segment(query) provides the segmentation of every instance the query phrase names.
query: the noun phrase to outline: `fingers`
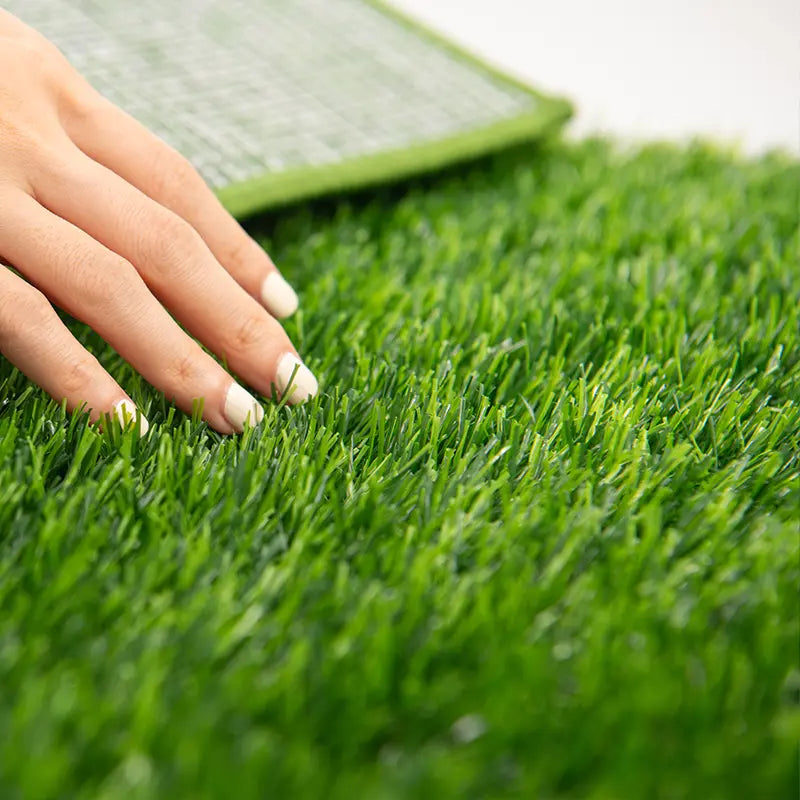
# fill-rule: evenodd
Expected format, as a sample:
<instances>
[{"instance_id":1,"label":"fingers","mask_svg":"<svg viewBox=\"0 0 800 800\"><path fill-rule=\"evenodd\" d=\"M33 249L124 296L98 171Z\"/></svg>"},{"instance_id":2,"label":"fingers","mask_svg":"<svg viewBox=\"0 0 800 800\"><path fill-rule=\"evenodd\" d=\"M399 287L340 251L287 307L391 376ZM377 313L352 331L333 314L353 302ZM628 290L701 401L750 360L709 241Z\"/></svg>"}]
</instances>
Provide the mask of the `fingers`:
<instances>
[{"instance_id":1,"label":"fingers","mask_svg":"<svg viewBox=\"0 0 800 800\"><path fill-rule=\"evenodd\" d=\"M298 305L298 296L281 275L265 252L224 208L215 195L187 160L133 118L91 90L89 103L84 103L83 112L70 115L63 121L68 133L77 146L92 159L108 168L155 201L188 222L201 236L216 259L250 295L263 304L274 317L283 318L294 313Z\"/></svg>"},{"instance_id":2,"label":"fingers","mask_svg":"<svg viewBox=\"0 0 800 800\"><path fill-rule=\"evenodd\" d=\"M97 422L104 415L114 415L124 426L131 421L137 422L141 436L146 433L149 427L146 418L138 412L132 401L92 355L85 350L61 321L44 295L5 267L0 267L0 351L7 359L58 402L66 401L68 411L86 408L92 421Z\"/></svg>"},{"instance_id":3,"label":"fingers","mask_svg":"<svg viewBox=\"0 0 800 800\"><path fill-rule=\"evenodd\" d=\"M130 263L73 225L42 207L32 198L20 192L10 198L0 199L0 253L59 306L88 324L116 349L140 374L186 412L191 414L197 401L203 402L203 416L212 427L223 433L241 431L246 423L255 424L263 418L263 409L225 370L176 324L149 291L140 276ZM71 401L78 403L82 391L101 392L94 405L103 410L125 394L114 384L116 394L108 384L108 376L100 375L86 356L79 360L74 355L70 362L81 365L77 372L82 379ZM37 370L34 380L55 390L59 385L57 378L47 378L52 365L49 358L43 367L27 367ZM46 353L51 344L47 339L44 344L28 345L39 355ZM24 356L27 351L22 344L15 345L12 334L9 349ZM45 315L41 312L31 317L35 320ZM32 339L39 335L35 326Z\"/></svg>"},{"instance_id":4,"label":"fingers","mask_svg":"<svg viewBox=\"0 0 800 800\"><path fill-rule=\"evenodd\" d=\"M271 395L273 384L291 403L301 402L317 393L317 381L301 360L280 324L223 269L198 234L187 222L154 201L109 170L76 149L52 160L47 177L33 184L38 200L57 215L69 221L134 266L150 289L190 332L226 361L229 366L262 394Z\"/></svg>"}]
</instances>

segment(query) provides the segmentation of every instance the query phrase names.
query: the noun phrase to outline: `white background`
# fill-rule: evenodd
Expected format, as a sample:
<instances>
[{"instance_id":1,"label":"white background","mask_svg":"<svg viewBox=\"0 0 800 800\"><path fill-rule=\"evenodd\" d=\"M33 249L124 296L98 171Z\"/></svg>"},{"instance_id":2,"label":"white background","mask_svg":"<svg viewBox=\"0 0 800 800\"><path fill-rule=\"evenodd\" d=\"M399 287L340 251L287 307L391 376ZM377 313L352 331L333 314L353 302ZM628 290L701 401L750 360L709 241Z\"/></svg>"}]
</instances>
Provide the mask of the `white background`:
<instances>
[{"instance_id":1,"label":"white background","mask_svg":"<svg viewBox=\"0 0 800 800\"><path fill-rule=\"evenodd\" d=\"M800 154L800 0L567 0L391 0L400 8L490 61L539 88L567 96L576 104L577 116L570 129L573 135L602 131L627 139L658 138L683 139L697 135L739 145L750 153L778 146Z\"/></svg>"}]
</instances>

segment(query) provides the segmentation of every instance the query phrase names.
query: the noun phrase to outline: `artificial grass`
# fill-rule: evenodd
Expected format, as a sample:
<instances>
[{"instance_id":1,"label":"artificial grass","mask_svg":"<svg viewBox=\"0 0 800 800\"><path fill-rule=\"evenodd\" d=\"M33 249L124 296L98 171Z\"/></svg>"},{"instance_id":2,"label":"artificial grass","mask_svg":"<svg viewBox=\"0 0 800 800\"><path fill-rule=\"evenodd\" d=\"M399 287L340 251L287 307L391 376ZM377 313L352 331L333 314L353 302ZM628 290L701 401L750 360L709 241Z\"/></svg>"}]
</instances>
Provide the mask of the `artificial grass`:
<instances>
[{"instance_id":1,"label":"artificial grass","mask_svg":"<svg viewBox=\"0 0 800 800\"><path fill-rule=\"evenodd\" d=\"M152 425L147 439L111 441L68 418L5 364L0 369L0 792L3 798L417 797L788 798L797 789L799 497L798 162L775 154L751 162L704 146L653 146L625 154L593 141L518 151L409 189L299 209L257 224L272 253L303 294L303 309L287 328L323 384L323 395L302 410L270 407L263 428L226 440L174 412L93 335L77 328L142 406Z\"/></svg>"}]
</instances>

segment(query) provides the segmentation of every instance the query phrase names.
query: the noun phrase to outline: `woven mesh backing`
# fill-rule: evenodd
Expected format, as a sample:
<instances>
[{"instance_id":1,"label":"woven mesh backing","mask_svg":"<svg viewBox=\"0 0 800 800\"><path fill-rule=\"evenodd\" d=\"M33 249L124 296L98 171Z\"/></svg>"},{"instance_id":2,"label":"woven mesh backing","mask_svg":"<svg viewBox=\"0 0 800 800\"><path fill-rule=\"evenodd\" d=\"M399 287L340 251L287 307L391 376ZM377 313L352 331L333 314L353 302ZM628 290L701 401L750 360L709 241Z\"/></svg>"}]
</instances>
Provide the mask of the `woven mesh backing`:
<instances>
[{"instance_id":1,"label":"woven mesh backing","mask_svg":"<svg viewBox=\"0 0 800 800\"><path fill-rule=\"evenodd\" d=\"M214 188L302 166L325 165L441 139L531 111L538 100L461 59L363 0L56 0L5 0L2 6L48 36L91 83L186 155Z\"/></svg>"}]
</instances>

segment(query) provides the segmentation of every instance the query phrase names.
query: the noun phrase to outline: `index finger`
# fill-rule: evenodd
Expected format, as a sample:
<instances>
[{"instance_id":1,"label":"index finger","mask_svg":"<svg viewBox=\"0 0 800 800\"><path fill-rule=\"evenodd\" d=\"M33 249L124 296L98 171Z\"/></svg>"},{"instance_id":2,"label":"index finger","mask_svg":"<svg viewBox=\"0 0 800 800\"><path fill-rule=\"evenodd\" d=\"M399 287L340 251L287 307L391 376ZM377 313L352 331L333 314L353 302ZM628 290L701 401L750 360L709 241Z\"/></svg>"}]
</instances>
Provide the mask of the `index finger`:
<instances>
[{"instance_id":1,"label":"index finger","mask_svg":"<svg viewBox=\"0 0 800 800\"><path fill-rule=\"evenodd\" d=\"M217 260L251 296L260 301L273 316L284 319L298 308L298 296L283 277L265 251L244 230L222 204L189 161L135 119L87 86L87 91L81 98L78 109L64 121L65 129L75 145L91 158L110 169L129 183L188 222L201 236Z\"/></svg>"}]
</instances>

